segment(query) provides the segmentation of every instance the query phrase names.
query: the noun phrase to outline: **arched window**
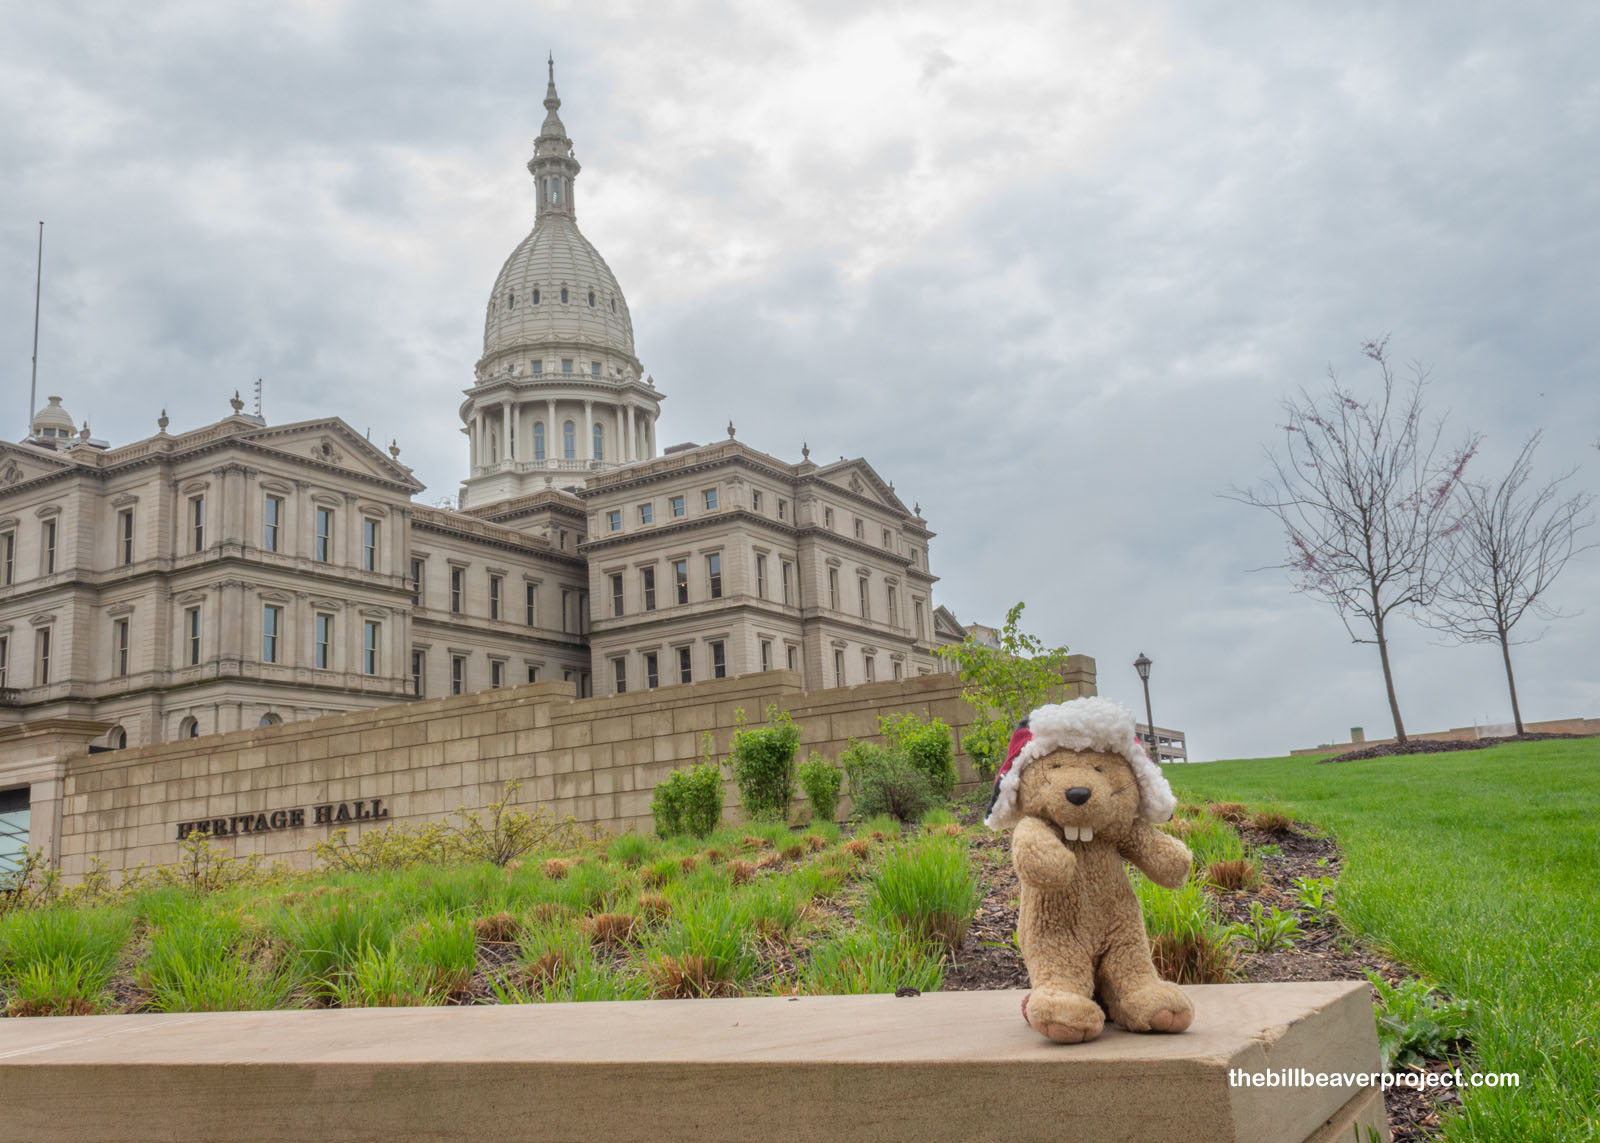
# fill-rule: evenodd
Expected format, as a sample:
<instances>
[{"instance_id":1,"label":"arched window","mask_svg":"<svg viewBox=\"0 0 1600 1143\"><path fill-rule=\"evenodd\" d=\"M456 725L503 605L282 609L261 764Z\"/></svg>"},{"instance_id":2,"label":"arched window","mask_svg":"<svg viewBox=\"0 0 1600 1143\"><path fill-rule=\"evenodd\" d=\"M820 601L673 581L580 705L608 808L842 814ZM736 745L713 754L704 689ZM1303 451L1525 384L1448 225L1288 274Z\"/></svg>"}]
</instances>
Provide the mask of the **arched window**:
<instances>
[{"instance_id":1,"label":"arched window","mask_svg":"<svg viewBox=\"0 0 1600 1143\"><path fill-rule=\"evenodd\" d=\"M575 459L575 425L571 420L564 422L563 431L563 454L565 459Z\"/></svg>"},{"instance_id":2,"label":"arched window","mask_svg":"<svg viewBox=\"0 0 1600 1143\"><path fill-rule=\"evenodd\" d=\"M514 293L508 293L507 298L507 308L510 309L514 308L515 302L515 294Z\"/></svg>"},{"instance_id":3,"label":"arched window","mask_svg":"<svg viewBox=\"0 0 1600 1143\"><path fill-rule=\"evenodd\" d=\"M560 300L562 304L567 304L569 300L569 295L567 287L562 287L560 291Z\"/></svg>"},{"instance_id":4,"label":"arched window","mask_svg":"<svg viewBox=\"0 0 1600 1143\"><path fill-rule=\"evenodd\" d=\"M184 718L180 724L179 733L180 737L185 738L195 738L199 737L198 719L191 715Z\"/></svg>"},{"instance_id":5,"label":"arched window","mask_svg":"<svg viewBox=\"0 0 1600 1143\"><path fill-rule=\"evenodd\" d=\"M126 749L128 742L128 737L125 728L116 725L106 736L107 746L111 749L115 750Z\"/></svg>"},{"instance_id":6,"label":"arched window","mask_svg":"<svg viewBox=\"0 0 1600 1143\"><path fill-rule=\"evenodd\" d=\"M533 290L532 295L531 304L537 305L540 304L540 291L537 287Z\"/></svg>"},{"instance_id":7,"label":"arched window","mask_svg":"<svg viewBox=\"0 0 1600 1143\"><path fill-rule=\"evenodd\" d=\"M543 422L536 422L533 427L534 459L538 461L546 460L546 434Z\"/></svg>"},{"instance_id":8,"label":"arched window","mask_svg":"<svg viewBox=\"0 0 1600 1143\"><path fill-rule=\"evenodd\" d=\"M596 300L594 290L589 290L587 297L588 304L592 309L596 304Z\"/></svg>"},{"instance_id":9,"label":"arched window","mask_svg":"<svg viewBox=\"0 0 1600 1143\"><path fill-rule=\"evenodd\" d=\"M593 425L593 459L604 460L604 426L598 422Z\"/></svg>"},{"instance_id":10,"label":"arched window","mask_svg":"<svg viewBox=\"0 0 1600 1143\"><path fill-rule=\"evenodd\" d=\"M611 312L615 314L617 311L617 306L615 298L612 298L610 301Z\"/></svg>"},{"instance_id":11,"label":"arched window","mask_svg":"<svg viewBox=\"0 0 1600 1143\"><path fill-rule=\"evenodd\" d=\"M270 711L263 714L257 725L263 727L280 725L283 721L280 715Z\"/></svg>"}]
</instances>

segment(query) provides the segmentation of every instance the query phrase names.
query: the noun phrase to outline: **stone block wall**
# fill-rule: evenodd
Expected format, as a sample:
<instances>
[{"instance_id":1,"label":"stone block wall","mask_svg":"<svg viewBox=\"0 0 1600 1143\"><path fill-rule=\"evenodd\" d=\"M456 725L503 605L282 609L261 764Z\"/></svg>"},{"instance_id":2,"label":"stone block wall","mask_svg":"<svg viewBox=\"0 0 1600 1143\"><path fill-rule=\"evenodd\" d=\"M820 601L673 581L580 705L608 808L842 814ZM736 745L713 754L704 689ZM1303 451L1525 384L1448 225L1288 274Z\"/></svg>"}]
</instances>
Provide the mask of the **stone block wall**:
<instances>
[{"instance_id":1,"label":"stone block wall","mask_svg":"<svg viewBox=\"0 0 1600 1143\"><path fill-rule=\"evenodd\" d=\"M794 672L777 672L575 701L570 683L538 683L133 749L72 757L65 762L57 852L64 876L80 877L96 855L112 870L178 861L180 829L199 823L234 854L308 864L307 846L339 828L361 831L399 823L421 824L495 801L508 780L521 782L517 803L615 831L653 829L649 808L653 789L670 771L699 761L702 734L711 734L718 761L725 761L740 711L755 726L772 703L788 711L802 729L801 759L812 749L832 758L853 739L875 739L879 717L907 711L943 720L958 732L973 719L954 676L942 674L807 693ZM1069 694L1094 694L1094 660L1075 655L1068 676ZM725 802L729 819L737 816L737 793L730 779ZM957 755L963 781L974 781L969 758Z\"/></svg>"}]
</instances>

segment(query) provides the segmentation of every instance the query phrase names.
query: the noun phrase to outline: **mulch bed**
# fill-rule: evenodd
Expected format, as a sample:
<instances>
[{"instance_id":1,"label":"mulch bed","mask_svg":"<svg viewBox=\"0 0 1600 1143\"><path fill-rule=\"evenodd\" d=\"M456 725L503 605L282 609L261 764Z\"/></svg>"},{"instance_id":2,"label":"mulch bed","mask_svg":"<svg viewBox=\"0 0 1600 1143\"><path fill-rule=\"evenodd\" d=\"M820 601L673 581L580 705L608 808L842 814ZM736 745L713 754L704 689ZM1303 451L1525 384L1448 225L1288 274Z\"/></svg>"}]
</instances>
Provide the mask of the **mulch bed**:
<instances>
[{"instance_id":1,"label":"mulch bed","mask_svg":"<svg viewBox=\"0 0 1600 1143\"><path fill-rule=\"evenodd\" d=\"M1404 747L1392 742L1364 748L1320 760L1318 764L1338 763L1398 755L1442 753L1466 750L1476 750L1513 742L1526 742L1595 737L1589 735L1546 733L1525 733L1520 735L1482 738L1474 740L1444 741L1425 739L1411 739Z\"/></svg>"},{"instance_id":2,"label":"mulch bed","mask_svg":"<svg viewBox=\"0 0 1600 1143\"><path fill-rule=\"evenodd\" d=\"M1014 943L1020 887L1010 864L1008 835L985 832L980 825L973 838L973 851L989 884L957 963L947 970L942 988L949 990L1028 988L1027 970ZM1236 965L1237 980L1252 982L1365 980L1369 968L1393 984L1412 976L1402 965L1343 930L1335 919L1313 920L1301 915L1305 933L1291 948L1265 953L1242 953ZM1238 828L1248 847L1277 846L1281 853L1260 858L1262 885L1254 891L1215 892L1221 912L1227 921L1244 921L1252 901L1288 910L1296 906L1293 889L1295 878L1338 877L1343 861L1335 842L1298 822L1287 831L1267 833L1247 824ZM1453 1088L1391 1088L1384 1096L1393 1143L1421 1143L1438 1138L1440 1113L1461 1102ZM1429 1071L1454 1067L1454 1062L1430 1061Z\"/></svg>"}]
</instances>

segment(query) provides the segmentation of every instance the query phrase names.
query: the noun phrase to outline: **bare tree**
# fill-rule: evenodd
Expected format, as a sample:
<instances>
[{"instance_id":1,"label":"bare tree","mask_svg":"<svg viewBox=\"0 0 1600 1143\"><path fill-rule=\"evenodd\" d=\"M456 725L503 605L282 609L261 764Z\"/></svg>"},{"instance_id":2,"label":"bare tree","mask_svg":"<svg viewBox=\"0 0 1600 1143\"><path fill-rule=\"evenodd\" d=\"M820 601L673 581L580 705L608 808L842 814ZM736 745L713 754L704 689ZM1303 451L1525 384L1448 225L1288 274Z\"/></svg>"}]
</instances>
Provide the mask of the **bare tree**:
<instances>
[{"instance_id":1,"label":"bare tree","mask_svg":"<svg viewBox=\"0 0 1600 1143\"><path fill-rule=\"evenodd\" d=\"M1517 735L1524 732L1509 649L1512 642L1532 642L1540 636L1514 641L1511 633L1528 613L1545 620L1569 617L1545 604L1541 598L1572 557L1595 546L1580 542L1581 533L1594 522L1585 515L1594 497L1585 491L1563 496L1561 485L1577 471L1572 468L1526 496L1522 493L1530 478L1532 459L1542 436L1536 431L1526 442L1505 476L1497 483L1465 481L1458 487L1458 524L1451 541L1453 558L1434 603L1430 623L1461 641L1500 644Z\"/></svg>"},{"instance_id":2,"label":"bare tree","mask_svg":"<svg viewBox=\"0 0 1600 1143\"><path fill-rule=\"evenodd\" d=\"M1304 389L1283 404L1286 417L1284 451L1266 450L1273 473L1255 490L1229 489L1224 496L1271 512L1283 526L1288 550L1282 568L1294 575L1297 590L1332 604L1354 642L1377 644L1397 743L1408 743L1389 659L1389 623L1395 611L1426 609L1438 588L1445 553L1441 541L1452 528L1452 495L1479 440L1471 434L1456 449L1440 449L1443 421L1424 427L1422 398L1427 376L1421 366L1412 366L1409 382L1399 383L1386 356L1387 337L1362 345L1363 355L1375 364L1381 376L1381 393L1371 401L1360 401L1330 369L1327 389L1315 395Z\"/></svg>"}]
</instances>

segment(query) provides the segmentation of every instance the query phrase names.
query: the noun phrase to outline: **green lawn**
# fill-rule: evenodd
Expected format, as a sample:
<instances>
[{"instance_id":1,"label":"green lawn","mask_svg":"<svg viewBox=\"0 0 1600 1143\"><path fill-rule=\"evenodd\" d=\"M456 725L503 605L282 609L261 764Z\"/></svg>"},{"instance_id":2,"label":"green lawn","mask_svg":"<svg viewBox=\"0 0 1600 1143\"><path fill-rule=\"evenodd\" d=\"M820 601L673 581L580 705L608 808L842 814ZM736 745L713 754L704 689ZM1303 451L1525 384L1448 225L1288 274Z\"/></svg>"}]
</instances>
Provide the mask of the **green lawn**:
<instances>
[{"instance_id":1,"label":"green lawn","mask_svg":"<svg viewBox=\"0 0 1600 1143\"><path fill-rule=\"evenodd\" d=\"M1303 757L1170 766L1165 771L1182 798L1281 803L1298 817L1333 831L1347 856L1337 900L1342 919L1455 996L1477 1004L1474 1040L1478 1070L1521 1073L1521 1089L1468 1091L1463 1112L1446 1125L1450 1141L1600 1140L1600 741L1590 739L1515 744L1480 750L1324 765Z\"/></svg>"}]
</instances>

